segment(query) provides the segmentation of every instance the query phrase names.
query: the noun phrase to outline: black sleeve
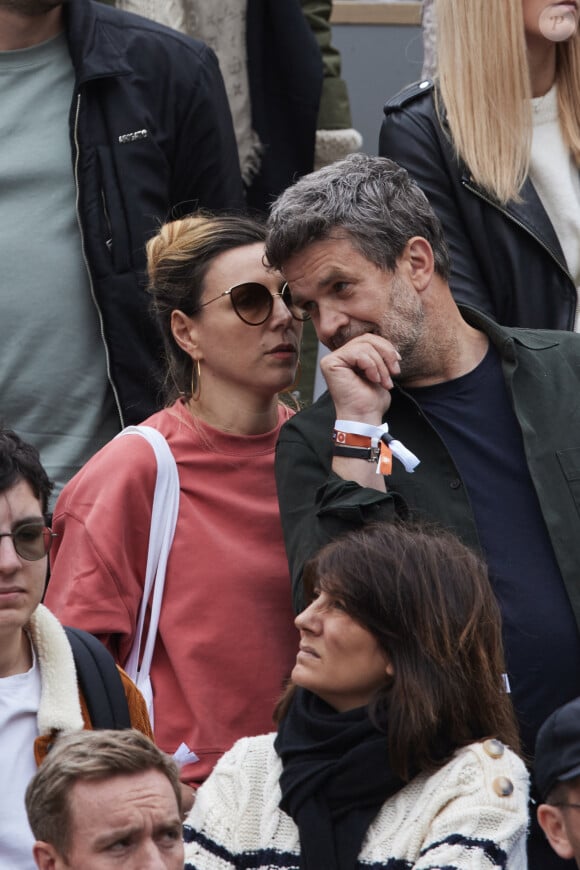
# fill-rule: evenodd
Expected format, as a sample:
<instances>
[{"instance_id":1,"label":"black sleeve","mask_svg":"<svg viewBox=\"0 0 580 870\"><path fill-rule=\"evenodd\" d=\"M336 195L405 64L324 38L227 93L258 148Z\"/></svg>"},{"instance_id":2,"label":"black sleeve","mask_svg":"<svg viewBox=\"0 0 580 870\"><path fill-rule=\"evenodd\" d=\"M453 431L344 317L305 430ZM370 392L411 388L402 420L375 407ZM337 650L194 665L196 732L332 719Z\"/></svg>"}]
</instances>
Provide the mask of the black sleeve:
<instances>
[{"instance_id":1,"label":"black sleeve","mask_svg":"<svg viewBox=\"0 0 580 870\"><path fill-rule=\"evenodd\" d=\"M450 285L454 297L457 302L472 306L494 318L498 316L480 265L479 244L474 244L474 238L480 238L482 246L486 245L483 229L469 219L475 212L463 210L461 200L467 195L461 186L461 167L456 161L450 162L450 153L444 153L441 143L443 133L430 116L416 110L414 103L407 107L387 111L380 133L379 154L395 161L405 168L425 193L441 222L450 253L451 265Z\"/></svg>"},{"instance_id":2,"label":"black sleeve","mask_svg":"<svg viewBox=\"0 0 580 870\"><path fill-rule=\"evenodd\" d=\"M321 547L341 534L370 522L394 518L396 512L405 510L396 495L362 487L355 482L342 479L331 472L331 434L320 436L325 443L314 444L300 425L299 414L283 426L277 447L275 471L282 525L292 581L293 605L298 613L304 606L302 576L304 565Z\"/></svg>"},{"instance_id":3,"label":"black sleeve","mask_svg":"<svg viewBox=\"0 0 580 870\"><path fill-rule=\"evenodd\" d=\"M172 200L175 206L173 217L177 217L181 205L187 214L199 207L211 210L237 210L244 206L245 201L237 148L230 109L223 81L216 56L209 47L204 46L199 55L182 56L179 88L173 95L180 116L176 122L176 135L174 146L172 189Z\"/></svg>"}]
</instances>

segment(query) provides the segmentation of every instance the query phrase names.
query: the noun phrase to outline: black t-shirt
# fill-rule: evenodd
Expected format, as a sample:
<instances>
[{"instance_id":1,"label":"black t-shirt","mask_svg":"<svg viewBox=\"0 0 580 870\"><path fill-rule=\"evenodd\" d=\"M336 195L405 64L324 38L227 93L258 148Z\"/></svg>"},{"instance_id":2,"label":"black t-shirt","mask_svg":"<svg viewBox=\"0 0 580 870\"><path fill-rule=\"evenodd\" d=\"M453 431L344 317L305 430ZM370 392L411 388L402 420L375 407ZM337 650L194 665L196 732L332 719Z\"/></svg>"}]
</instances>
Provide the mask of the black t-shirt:
<instances>
[{"instance_id":1,"label":"black t-shirt","mask_svg":"<svg viewBox=\"0 0 580 870\"><path fill-rule=\"evenodd\" d=\"M580 637L526 461L521 431L510 403L497 353L491 345L484 359L471 373L452 381L428 387L407 390L444 441L465 485L472 507L482 549L489 567L490 579L502 611L504 640L512 699L519 719L524 749L532 755L537 729L553 710L580 694Z\"/></svg>"}]
</instances>

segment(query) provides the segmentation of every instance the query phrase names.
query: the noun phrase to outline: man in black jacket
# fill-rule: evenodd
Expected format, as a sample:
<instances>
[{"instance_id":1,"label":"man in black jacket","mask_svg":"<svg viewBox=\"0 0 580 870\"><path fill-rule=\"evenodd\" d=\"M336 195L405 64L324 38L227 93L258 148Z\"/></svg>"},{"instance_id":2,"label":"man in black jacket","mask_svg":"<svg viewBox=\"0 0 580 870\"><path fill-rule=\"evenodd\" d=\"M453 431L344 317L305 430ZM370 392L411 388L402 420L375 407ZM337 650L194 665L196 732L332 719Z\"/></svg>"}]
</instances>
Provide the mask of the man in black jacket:
<instances>
[{"instance_id":1,"label":"man in black jacket","mask_svg":"<svg viewBox=\"0 0 580 870\"><path fill-rule=\"evenodd\" d=\"M2 200L0 211L0 303L0 416L39 448L50 476L61 486L120 426L142 420L159 406L160 339L148 312L148 298L144 287L145 243L161 222L200 207L217 210L242 207L243 191L230 113L215 54L203 44L154 23L88 0L0 0L0 113Z\"/></svg>"}]
</instances>

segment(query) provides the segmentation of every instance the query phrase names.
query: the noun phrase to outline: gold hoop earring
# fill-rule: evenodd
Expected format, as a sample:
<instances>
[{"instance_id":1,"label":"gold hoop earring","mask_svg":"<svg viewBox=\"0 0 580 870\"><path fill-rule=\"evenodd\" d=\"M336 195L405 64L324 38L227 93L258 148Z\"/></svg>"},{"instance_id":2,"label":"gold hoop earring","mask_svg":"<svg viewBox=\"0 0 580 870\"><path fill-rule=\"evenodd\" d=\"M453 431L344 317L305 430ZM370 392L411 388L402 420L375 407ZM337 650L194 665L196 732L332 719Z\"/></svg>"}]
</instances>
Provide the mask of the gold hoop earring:
<instances>
[{"instance_id":1,"label":"gold hoop earring","mask_svg":"<svg viewBox=\"0 0 580 870\"><path fill-rule=\"evenodd\" d=\"M200 360L195 360L192 366L191 387L191 400L195 402L199 400L201 393L201 367ZM195 386L193 385L195 380Z\"/></svg>"}]
</instances>

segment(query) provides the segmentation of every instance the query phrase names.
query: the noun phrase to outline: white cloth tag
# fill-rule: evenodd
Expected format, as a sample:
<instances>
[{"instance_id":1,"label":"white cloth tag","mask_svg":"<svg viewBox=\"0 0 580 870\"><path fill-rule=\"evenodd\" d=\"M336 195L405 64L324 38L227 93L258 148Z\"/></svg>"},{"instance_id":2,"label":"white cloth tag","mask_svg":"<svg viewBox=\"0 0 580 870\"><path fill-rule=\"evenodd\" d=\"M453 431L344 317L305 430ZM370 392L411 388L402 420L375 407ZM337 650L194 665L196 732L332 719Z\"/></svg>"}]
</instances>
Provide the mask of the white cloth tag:
<instances>
[{"instance_id":1,"label":"white cloth tag","mask_svg":"<svg viewBox=\"0 0 580 870\"><path fill-rule=\"evenodd\" d=\"M187 764L198 762L199 760L198 756L192 751L189 748L186 744L182 742L173 755L173 758L180 769Z\"/></svg>"}]
</instances>

